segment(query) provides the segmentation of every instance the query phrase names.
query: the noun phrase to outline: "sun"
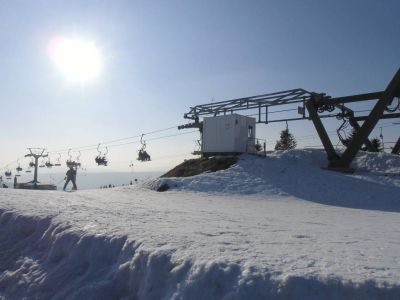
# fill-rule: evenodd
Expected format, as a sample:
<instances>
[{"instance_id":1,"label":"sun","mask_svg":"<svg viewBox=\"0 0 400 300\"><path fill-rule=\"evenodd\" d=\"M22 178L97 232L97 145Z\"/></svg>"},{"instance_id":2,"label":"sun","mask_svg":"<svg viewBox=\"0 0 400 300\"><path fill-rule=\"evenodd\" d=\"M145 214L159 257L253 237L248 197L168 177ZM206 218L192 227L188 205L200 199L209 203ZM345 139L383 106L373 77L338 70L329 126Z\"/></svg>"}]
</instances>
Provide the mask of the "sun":
<instances>
[{"instance_id":1,"label":"sun","mask_svg":"<svg viewBox=\"0 0 400 300\"><path fill-rule=\"evenodd\" d=\"M76 38L56 37L50 41L49 48L50 57L58 68L68 80L82 82L90 81L98 77L102 68L102 57L99 49L93 41Z\"/></svg>"}]
</instances>

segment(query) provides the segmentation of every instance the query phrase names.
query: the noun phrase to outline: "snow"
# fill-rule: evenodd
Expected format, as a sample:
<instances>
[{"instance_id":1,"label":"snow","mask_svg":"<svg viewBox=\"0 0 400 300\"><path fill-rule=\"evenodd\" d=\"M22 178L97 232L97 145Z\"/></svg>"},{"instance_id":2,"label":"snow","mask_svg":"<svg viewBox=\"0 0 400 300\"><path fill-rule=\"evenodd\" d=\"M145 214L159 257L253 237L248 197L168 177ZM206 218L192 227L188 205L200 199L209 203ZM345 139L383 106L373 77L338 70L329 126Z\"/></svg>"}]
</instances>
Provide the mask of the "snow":
<instances>
[{"instance_id":1,"label":"snow","mask_svg":"<svg viewBox=\"0 0 400 300\"><path fill-rule=\"evenodd\" d=\"M321 169L326 163L323 151L306 149L274 153L265 158L244 155L235 166L227 170L185 178L169 178L152 180L143 185L100 190L90 190L67 193L56 191L32 191L1 189L0 196L0 299L264 299L400 299L400 198L400 157L387 154L360 154L356 160L359 170L353 174L343 174ZM175 188L165 193L154 192L155 188L166 182Z\"/></svg>"},{"instance_id":2,"label":"snow","mask_svg":"<svg viewBox=\"0 0 400 300\"><path fill-rule=\"evenodd\" d=\"M263 159L248 155L242 157L238 164L227 170L185 178L161 178L147 183L148 187L154 189L165 183L177 190L186 191L221 193L229 193L246 195L253 194L262 194L266 197L275 196L292 196L314 202L354 208L373 209L392 211L398 211L400 207L399 195L400 181L400 156L383 153L372 153L362 152L355 160L354 166L358 171L354 174L343 174L323 169L327 164L326 155L322 150L314 149L297 150L276 152Z\"/></svg>"}]
</instances>

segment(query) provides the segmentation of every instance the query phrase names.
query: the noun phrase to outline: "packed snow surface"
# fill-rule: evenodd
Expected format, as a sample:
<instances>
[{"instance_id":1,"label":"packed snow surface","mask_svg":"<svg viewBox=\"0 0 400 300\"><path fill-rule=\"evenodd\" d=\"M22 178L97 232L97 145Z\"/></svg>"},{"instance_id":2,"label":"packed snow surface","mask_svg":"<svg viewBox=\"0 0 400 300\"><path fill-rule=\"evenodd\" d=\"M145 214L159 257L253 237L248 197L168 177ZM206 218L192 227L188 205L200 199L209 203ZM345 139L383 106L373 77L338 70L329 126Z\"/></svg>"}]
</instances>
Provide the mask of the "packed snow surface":
<instances>
[{"instance_id":1,"label":"packed snow surface","mask_svg":"<svg viewBox=\"0 0 400 300\"><path fill-rule=\"evenodd\" d=\"M0 190L0 299L273 299L400 299L400 158L389 154L363 153L356 158L357 173L343 174L322 169L326 162L323 152L318 150L296 150L276 153L265 158L244 155L236 165L227 170L185 178L167 178L150 181L144 185L102 190L91 190L68 193L53 191ZM164 193L153 191L164 182L174 188Z\"/></svg>"}]
</instances>

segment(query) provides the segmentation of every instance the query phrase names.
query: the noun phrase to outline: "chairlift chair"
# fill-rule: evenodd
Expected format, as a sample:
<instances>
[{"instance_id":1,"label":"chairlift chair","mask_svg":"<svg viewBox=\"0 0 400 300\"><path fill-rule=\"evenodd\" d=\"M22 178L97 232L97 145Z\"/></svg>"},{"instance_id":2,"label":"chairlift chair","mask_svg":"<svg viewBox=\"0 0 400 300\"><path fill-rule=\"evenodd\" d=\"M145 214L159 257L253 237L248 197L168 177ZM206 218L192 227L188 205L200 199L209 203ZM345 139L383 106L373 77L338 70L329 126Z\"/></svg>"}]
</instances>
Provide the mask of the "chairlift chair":
<instances>
[{"instance_id":1,"label":"chairlift chair","mask_svg":"<svg viewBox=\"0 0 400 300\"><path fill-rule=\"evenodd\" d=\"M107 166L108 161L107 160L105 156L101 156L99 155L95 158L95 162L99 165Z\"/></svg>"},{"instance_id":2,"label":"chairlift chair","mask_svg":"<svg viewBox=\"0 0 400 300\"><path fill-rule=\"evenodd\" d=\"M151 159L150 155L144 150L139 150L138 156L137 160L144 162L145 161L150 161Z\"/></svg>"},{"instance_id":3,"label":"chairlift chair","mask_svg":"<svg viewBox=\"0 0 400 300\"><path fill-rule=\"evenodd\" d=\"M71 167L78 168L82 165L80 163L75 161L69 160L67 160L66 163L67 167Z\"/></svg>"},{"instance_id":4,"label":"chairlift chair","mask_svg":"<svg viewBox=\"0 0 400 300\"><path fill-rule=\"evenodd\" d=\"M145 150L146 146L146 142L143 139L144 134L141 135L141 139L140 141L142 145L141 149L138 152L138 156L137 160L144 162L145 161L150 161L151 159L150 155Z\"/></svg>"},{"instance_id":5,"label":"chairlift chair","mask_svg":"<svg viewBox=\"0 0 400 300\"><path fill-rule=\"evenodd\" d=\"M51 163L50 158L51 157L47 156L47 161L45 162L45 166L48 168L52 168L54 165ZM48 156L48 153L47 154Z\"/></svg>"},{"instance_id":6,"label":"chairlift chair","mask_svg":"<svg viewBox=\"0 0 400 300\"><path fill-rule=\"evenodd\" d=\"M31 170L29 170L33 167L34 167L35 164L34 164L32 160L28 165L28 167L25 171L25 173L31 173Z\"/></svg>"},{"instance_id":7,"label":"chairlift chair","mask_svg":"<svg viewBox=\"0 0 400 300\"><path fill-rule=\"evenodd\" d=\"M195 143L195 147L193 153L192 151L192 155L201 155L202 153L201 148L202 150L201 140L199 139L200 140L196 140Z\"/></svg>"},{"instance_id":8,"label":"chairlift chair","mask_svg":"<svg viewBox=\"0 0 400 300\"><path fill-rule=\"evenodd\" d=\"M61 158L61 154L57 154L59 155L57 159L55 164L53 165L58 167L59 166L61 166L61 161L60 163Z\"/></svg>"},{"instance_id":9,"label":"chairlift chair","mask_svg":"<svg viewBox=\"0 0 400 300\"><path fill-rule=\"evenodd\" d=\"M17 161L18 165L16 169L16 170L18 173L22 171L23 170L21 166L20 167L19 158ZM20 174L16 175L19 176L19 175Z\"/></svg>"},{"instance_id":10,"label":"chairlift chair","mask_svg":"<svg viewBox=\"0 0 400 300\"><path fill-rule=\"evenodd\" d=\"M68 152L69 159L66 162L67 167L71 167L76 168L80 167L81 164L78 162L74 160L72 160L71 149L69 149Z\"/></svg>"},{"instance_id":11,"label":"chairlift chair","mask_svg":"<svg viewBox=\"0 0 400 300\"><path fill-rule=\"evenodd\" d=\"M17 172L15 176L20 177L21 176L20 173L23 169L22 170L22 166L21 168L19 164L18 167L16 169Z\"/></svg>"},{"instance_id":12,"label":"chairlift chair","mask_svg":"<svg viewBox=\"0 0 400 300\"><path fill-rule=\"evenodd\" d=\"M40 163L39 167L42 168L46 167L45 163L45 159L42 159L41 164Z\"/></svg>"},{"instance_id":13,"label":"chairlift chair","mask_svg":"<svg viewBox=\"0 0 400 300\"><path fill-rule=\"evenodd\" d=\"M80 163L81 151L78 151L78 154L76 158L76 162L79 163Z\"/></svg>"},{"instance_id":14,"label":"chairlift chair","mask_svg":"<svg viewBox=\"0 0 400 300\"><path fill-rule=\"evenodd\" d=\"M74 163L75 163L75 167L78 168L82 167L81 166L80 157L81 157L81 153L82 152L78 151L78 154Z\"/></svg>"},{"instance_id":15,"label":"chairlift chair","mask_svg":"<svg viewBox=\"0 0 400 300\"><path fill-rule=\"evenodd\" d=\"M99 142L97 149L97 150L99 153L95 159L95 161L100 167L100 165L107 166L108 162L106 156L107 152L108 154L108 149L106 146L106 152L104 153L101 152L100 147L101 144Z\"/></svg>"},{"instance_id":16,"label":"chairlift chair","mask_svg":"<svg viewBox=\"0 0 400 300\"><path fill-rule=\"evenodd\" d=\"M8 171L5 171L5 175L6 179L11 179L12 173L10 170L6 170Z\"/></svg>"}]
</instances>

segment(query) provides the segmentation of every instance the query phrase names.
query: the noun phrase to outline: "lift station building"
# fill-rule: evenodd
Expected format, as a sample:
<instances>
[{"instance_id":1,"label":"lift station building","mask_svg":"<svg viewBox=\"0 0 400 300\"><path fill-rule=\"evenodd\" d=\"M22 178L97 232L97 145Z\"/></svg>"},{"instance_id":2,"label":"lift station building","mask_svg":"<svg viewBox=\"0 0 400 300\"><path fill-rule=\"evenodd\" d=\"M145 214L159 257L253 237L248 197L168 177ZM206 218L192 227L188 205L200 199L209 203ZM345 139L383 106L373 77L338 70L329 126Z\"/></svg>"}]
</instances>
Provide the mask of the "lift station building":
<instances>
[{"instance_id":1,"label":"lift station building","mask_svg":"<svg viewBox=\"0 0 400 300\"><path fill-rule=\"evenodd\" d=\"M237 114L231 114L229 115L225 115L210 117L205 117L203 120L202 147L202 154L206 156L217 155L224 155L246 153L251 153L255 152L255 128L256 120L253 118Z\"/></svg>"}]
</instances>

